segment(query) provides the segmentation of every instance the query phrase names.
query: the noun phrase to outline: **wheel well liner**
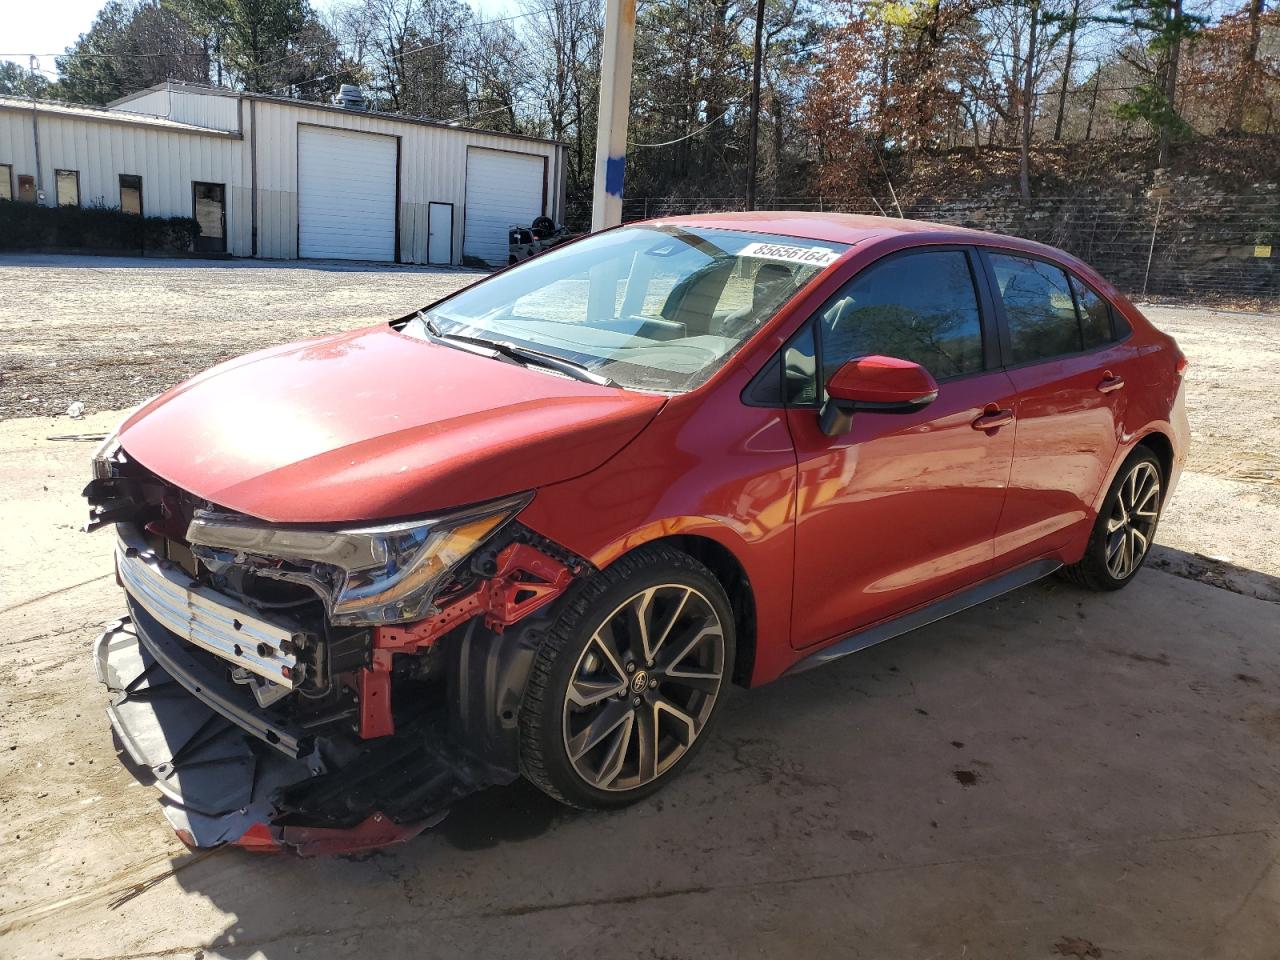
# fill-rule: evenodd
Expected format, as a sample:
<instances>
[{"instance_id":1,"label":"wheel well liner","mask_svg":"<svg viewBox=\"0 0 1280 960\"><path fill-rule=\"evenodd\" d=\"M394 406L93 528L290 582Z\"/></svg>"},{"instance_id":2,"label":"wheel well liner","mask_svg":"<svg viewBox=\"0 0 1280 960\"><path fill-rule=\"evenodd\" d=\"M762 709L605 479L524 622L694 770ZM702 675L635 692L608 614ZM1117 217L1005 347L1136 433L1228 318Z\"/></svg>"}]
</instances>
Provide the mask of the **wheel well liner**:
<instances>
[{"instance_id":1,"label":"wheel well liner","mask_svg":"<svg viewBox=\"0 0 1280 960\"><path fill-rule=\"evenodd\" d=\"M1140 446L1146 447L1154 453L1161 466L1163 484L1167 486L1171 478L1174 462L1174 452L1172 444L1168 437L1156 430L1143 436L1135 446L1135 449Z\"/></svg>"},{"instance_id":2,"label":"wheel well liner","mask_svg":"<svg viewBox=\"0 0 1280 960\"><path fill-rule=\"evenodd\" d=\"M734 554L722 544L708 537L688 534L669 536L650 541L644 545L667 544L696 559L709 568L726 592L734 615L737 646L733 681L740 686L749 686L754 669L756 646L756 609L753 590L743 567Z\"/></svg>"}]
</instances>

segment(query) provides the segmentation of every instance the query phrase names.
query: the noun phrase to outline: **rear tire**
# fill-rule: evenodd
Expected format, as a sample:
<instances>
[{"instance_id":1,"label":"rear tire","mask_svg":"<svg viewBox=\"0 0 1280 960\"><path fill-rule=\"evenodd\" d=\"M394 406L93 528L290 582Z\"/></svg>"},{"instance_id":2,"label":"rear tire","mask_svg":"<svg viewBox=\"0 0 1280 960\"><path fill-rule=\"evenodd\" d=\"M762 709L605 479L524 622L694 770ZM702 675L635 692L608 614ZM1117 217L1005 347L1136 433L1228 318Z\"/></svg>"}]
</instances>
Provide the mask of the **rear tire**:
<instances>
[{"instance_id":1,"label":"rear tire","mask_svg":"<svg viewBox=\"0 0 1280 960\"><path fill-rule=\"evenodd\" d=\"M1149 554L1163 504L1164 491L1161 465L1154 453L1146 447L1138 447L1122 465L1100 509L1083 558L1076 564L1063 568L1061 573L1064 578L1084 588L1098 591L1117 590L1127 585L1141 568Z\"/></svg>"},{"instance_id":2,"label":"rear tire","mask_svg":"<svg viewBox=\"0 0 1280 960\"><path fill-rule=\"evenodd\" d=\"M520 715L520 762L523 775L552 798L579 808L615 808L629 805L657 791L687 765L705 740L732 678L735 646L734 623L728 599L712 572L696 559L665 545L641 547L573 588L541 643L530 674Z\"/></svg>"}]
</instances>

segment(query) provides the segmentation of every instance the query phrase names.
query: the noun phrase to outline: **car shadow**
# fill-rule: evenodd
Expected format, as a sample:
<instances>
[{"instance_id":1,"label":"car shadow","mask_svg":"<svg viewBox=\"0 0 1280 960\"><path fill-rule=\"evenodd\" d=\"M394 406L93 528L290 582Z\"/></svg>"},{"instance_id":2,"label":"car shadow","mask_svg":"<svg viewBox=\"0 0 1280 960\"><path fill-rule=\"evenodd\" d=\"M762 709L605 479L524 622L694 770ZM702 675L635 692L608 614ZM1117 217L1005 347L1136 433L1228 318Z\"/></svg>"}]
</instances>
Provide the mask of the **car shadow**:
<instances>
[{"instance_id":1,"label":"car shadow","mask_svg":"<svg viewBox=\"0 0 1280 960\"><path fill-rule=\"evenodd\" d=\"M1207 671L1197 659L1221 639L1204 626L1213 623L1243 644L1258 616L1280 623L1280 608L1255 603L1252 591L1280 593L1280 578L1162 547L1127 591L1097 595L1052 577L812 672L730 695L715 733L692 767L660 793L618 813L584 812L563 807L523 780L476 794L457 805L443 824L412 841L368 854L322 859L253 855L235 849L174 860L176 883L231 917L223 931L199 949L275 960L311 951L324 956L419 954L431 942L445 955L473 955L466 937L494 940L487 927L550 910L625 907L652 898L695 896L718 885L747 885L780 863L795 877L859 869L877 875L905 858L926 863L1004 857L1003 832L1022 819L1066 844L1092 844L1106 817L1079 802L1065 785L1074 777L1115 776L1123 769L1124 723L1139 724L1136 695L1197 699ZM1161 739L1172 768L1200 756L1202 745ZM756 922L753 916L708 915L704 922L729 930ZM500 953L561 954L555 946L512 942ZM818 912L840 927L853 903L833 903ZM1261 639L1249 655L1280 661ZM1203 589L1248 584L1235 598ZM1225 686L1232 696L1251 696L1252 685ZM1083 692L1104 722L1081 712Z\"/></svg>"}]
</instances>

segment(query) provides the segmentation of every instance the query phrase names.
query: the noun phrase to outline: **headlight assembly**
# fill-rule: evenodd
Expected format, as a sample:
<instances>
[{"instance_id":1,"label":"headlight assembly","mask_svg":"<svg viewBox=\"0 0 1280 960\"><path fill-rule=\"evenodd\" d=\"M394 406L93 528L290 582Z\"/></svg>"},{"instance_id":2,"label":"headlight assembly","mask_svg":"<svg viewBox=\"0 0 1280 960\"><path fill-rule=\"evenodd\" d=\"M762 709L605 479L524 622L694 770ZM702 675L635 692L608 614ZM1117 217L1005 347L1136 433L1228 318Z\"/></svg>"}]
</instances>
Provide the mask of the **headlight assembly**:
<instances>
[{"instance_id":1,"label":"headlight assembly","mask_svg":"<svg viewBox=\"0 0 1280 960\"><path fill-rule=\"evenodd\" d=\"M231 553L230 562L249 563L261 574L308 584L324 599L331 622L340 625L375 625L418 620L428 615L436 593L454 569L526 505L533 494L526 493L444 515L392 524L336 530L270 525L248 518L202 510L196 511L186 535L198 557L216 562ZM271 568L272 560L295 565L290 572Z\"/></svg>"}]
</instances>

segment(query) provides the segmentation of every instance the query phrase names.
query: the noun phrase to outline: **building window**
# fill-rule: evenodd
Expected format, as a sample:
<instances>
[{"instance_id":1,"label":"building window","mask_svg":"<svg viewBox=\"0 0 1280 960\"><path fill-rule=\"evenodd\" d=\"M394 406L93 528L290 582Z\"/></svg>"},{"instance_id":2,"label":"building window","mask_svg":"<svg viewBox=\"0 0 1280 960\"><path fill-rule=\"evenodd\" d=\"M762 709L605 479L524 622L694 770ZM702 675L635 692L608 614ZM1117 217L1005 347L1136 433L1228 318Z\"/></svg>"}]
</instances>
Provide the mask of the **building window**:
<instances>
[{"instance_id":1,"label":"building window","mask_svg":"<svg viewBox=\"0 0 1280 960\"><path fill-rule=\"evenodd\" d=\"M0 164L0 200L13 200L12 172L12 166L8 164Z\"/></svg>"},{"instance_id":2,"label":"building window","mask_svg":"<svg viewBox=\"0 0 1280 960\"><path fill-rule=\"evenodd\" d=\"M55 170L56 184L56 200L58 206L80 206L80 201L78 171L70 170Z\"/></svg>"},{"instance_id":3,"label":"building window","mask_svg":"<svg viewBox=\"0 0 1280 960\"><path fill-rule=\"evenodd\" d=\"M34 176L30 175L19 175L17 179L18 185L18 194L17 198L19 202L35 203L37 199L35 180Z\"/></svg>"},{"instance_id":4,"label":"building window","mask_svg":"<svg viewBox=\"0 0 1280 960\"><path fill-rule=\"evenodd\" d=\"M123 175L119 175L120 207L122 212L141 216L143 212L142 177L135 175Z\"/></svg>"}]
</instances>

